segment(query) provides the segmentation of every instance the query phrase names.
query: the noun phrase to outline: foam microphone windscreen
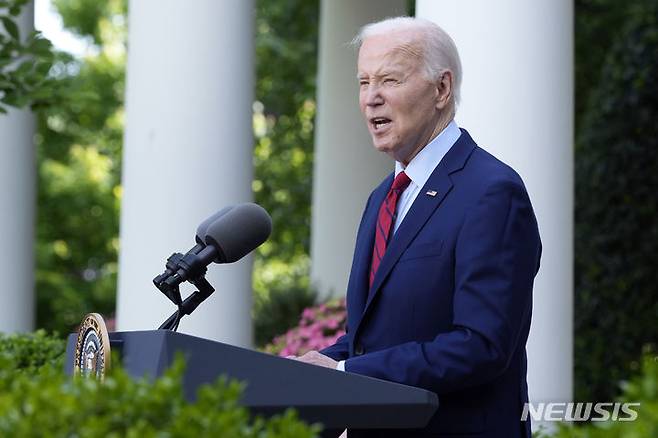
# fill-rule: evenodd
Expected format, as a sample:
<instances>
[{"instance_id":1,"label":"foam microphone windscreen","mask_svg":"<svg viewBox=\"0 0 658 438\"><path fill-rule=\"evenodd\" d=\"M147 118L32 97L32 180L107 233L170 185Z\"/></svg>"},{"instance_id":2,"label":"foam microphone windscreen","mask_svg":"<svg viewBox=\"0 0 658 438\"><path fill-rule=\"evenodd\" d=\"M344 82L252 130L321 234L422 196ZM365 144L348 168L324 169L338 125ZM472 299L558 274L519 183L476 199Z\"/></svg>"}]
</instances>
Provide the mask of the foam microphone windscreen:
<instances>
[{"instance_id":1,"label":"foam microphone windscreen","mask_svg":"<svg viewBox=\"0 0 658 438\"><path fill-rule=\"evenodd\" d=\"M235 206L208 226L205 238L206 245L212 245L220 252L215 262L220 263L231 263L240 259L263 243L270 235L272 228L271 218L264 208L254 203L244 203Z\"/></svg>"},{"instance_id":2,"label":"foam microphone windscreen","mask_svg":"<svg viewBox=\"0 0 658 438\"><path fill-rule=\"evenodd\" d=\"M196 242L200 244L205 244L205 236L207 232L209 226L222 216L235 207L231 205L223 208L218 211L203 221L198 227L196 233Z\"/></svg>"}]
</instances>

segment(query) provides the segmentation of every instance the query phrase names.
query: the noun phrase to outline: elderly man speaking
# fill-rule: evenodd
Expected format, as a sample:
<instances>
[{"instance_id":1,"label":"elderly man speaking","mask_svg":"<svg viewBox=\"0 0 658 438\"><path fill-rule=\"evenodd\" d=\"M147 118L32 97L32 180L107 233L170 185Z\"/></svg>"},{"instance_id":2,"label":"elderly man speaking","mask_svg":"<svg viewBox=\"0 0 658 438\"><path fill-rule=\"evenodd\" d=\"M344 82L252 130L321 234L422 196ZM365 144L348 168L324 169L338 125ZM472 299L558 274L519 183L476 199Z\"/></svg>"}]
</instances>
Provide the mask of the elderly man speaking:
<instances>
[{"instance_id":1,"label":"elderly man speaking","mask_svg":"<svg viewBox=\"0 0 658 438\"><path fill-rule=\"evenodd\" d=\"M459 436L497 438L530 437L530 424L520 421L523 406L527 399L525 347L531 320L533 281L539 267L541 245L535 216L523 182L515 171L485 151L453 120L459 98L461 67L456 47L450 37L436 25L426 20L398 17L365 26L355 41L360 45L358 58L359 104L376 149L395 159L395 170L369 196L358 231L347 293L348 333L324 351L308 353L297 360L428 389L439 395L440 407L424 430L348 430L348 436L401 437Z\"/></svg>"}]
</instances>

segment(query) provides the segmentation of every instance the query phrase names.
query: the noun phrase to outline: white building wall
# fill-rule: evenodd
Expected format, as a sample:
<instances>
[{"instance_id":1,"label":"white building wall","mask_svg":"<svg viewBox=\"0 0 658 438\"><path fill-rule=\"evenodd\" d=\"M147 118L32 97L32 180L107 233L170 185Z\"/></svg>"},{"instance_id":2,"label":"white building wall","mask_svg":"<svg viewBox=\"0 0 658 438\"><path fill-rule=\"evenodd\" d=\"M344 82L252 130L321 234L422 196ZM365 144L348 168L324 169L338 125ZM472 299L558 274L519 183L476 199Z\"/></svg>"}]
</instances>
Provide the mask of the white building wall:
<instances>
[{"instance_id":1,"label":"white building wall","mask_svg":"<svg viewBox=\"0 0 658 438\"><path fill-rule=\"evenodd\" d=\"M121 241L117 321L119 330L154 329L176 309L152 284L152 279L163 271L166 259L174 252L185 252L193 246L196 227L203 219L224 206L252 200L252 164L253 40L253 1L239 0L136 0L129 4L129 38L123 172L123 193L121 217ZM182 320L179 331L247 347L252 343L251 315L251 256L231 265L210 265L207 278L218 290L191 315ZM185 297L192 290L183 288Z\"/></svg>"},{"instance_id":2,"label":"white building wall","mask_svg":"<svg viewBox=\"0 0 658 438\"><path fill-rule=\"evenodd\" d=\"M23 332L32 330L34 325L34 256L36 185L35 149L33 138L35 130L35 118L29 109L17 110L11 108L7 114L0 114L0 203L0 264L2 275L2 283L0 290L0 332ZM34 29L34 2L28 2L17 21L20 34L23 38Z\"/></svg>"}]
</instances>

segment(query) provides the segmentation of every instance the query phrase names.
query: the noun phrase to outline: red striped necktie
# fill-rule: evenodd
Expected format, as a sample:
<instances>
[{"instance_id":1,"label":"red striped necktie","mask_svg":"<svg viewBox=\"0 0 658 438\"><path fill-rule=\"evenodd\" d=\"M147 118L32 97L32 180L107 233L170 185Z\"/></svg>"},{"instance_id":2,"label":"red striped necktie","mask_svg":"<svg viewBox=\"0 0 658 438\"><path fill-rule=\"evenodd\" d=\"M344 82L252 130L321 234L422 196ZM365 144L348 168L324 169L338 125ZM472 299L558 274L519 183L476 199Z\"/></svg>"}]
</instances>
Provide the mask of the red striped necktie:
<instances>
[{"instance_id":1,"label":"red striped necktie","mask_svg":"<svg viewBox=\"0 0 658 438\"><path fill-rule=\"evenodd\" d=\"M398 200L401 194L407 187L411 181L409 177L404 172L400 172L395 178L389 191L379 210L375 236L375 242L373 250L372 260L369 281L369 286L372 286L376 272L380 264L386 250L388 241L392 233L393 225L397 216L396 209Z\"/></svg>"}]
</instances>

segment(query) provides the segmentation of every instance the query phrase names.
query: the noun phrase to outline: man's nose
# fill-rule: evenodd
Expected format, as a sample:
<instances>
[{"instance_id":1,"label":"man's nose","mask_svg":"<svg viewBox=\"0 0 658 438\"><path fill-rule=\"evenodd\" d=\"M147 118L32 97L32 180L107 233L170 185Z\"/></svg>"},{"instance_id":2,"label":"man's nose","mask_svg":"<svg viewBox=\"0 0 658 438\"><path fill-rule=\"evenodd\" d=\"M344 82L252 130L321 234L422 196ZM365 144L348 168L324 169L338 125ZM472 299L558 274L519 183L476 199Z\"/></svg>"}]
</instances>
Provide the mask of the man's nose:
<instances>
[{"instance_id":1,"label":"man's nose","mask_svg":"<svg viewBox=\"0 0 658 438\"><path fill-rule=\"evenodd\" d=\"M371 84L365 92L365 104L368 106L377 106L383 104L384 100L379 86Z\"/></svg>"}]
</instances>

